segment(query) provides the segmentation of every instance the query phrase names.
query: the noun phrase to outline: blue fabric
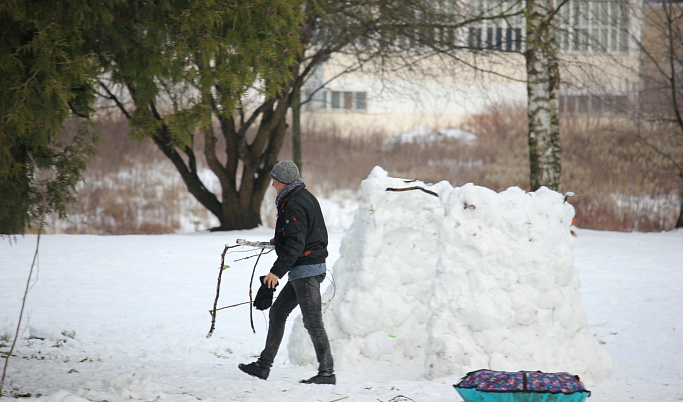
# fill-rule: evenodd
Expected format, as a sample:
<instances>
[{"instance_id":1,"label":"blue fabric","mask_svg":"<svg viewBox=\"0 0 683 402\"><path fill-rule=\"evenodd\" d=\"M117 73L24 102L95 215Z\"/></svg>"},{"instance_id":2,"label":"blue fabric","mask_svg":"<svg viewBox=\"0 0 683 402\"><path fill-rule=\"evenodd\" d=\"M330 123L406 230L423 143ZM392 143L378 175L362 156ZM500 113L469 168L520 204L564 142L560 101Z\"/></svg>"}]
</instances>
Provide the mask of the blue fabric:
<instances>
[{"instance_id":1,"label":"blue fabric","mask_svg":"<svg viewBox=\"0 0 683 402\"><path fill-rule=\"evenodd\" d=\"M465 402L583 402L591 394L585 388L577 376L566 373L546 373L538 371L530 371L508 372L483 369L468 373L459 383L454 386Z\"/></svg>"},{"instance_id":2,"label":"blue fabric","mask_svg":"<svg viewBox=\"0 0 683 402\"><path fill-rule=\"evenodd\" d=\"M326 273L327 269L326 267L326 263L319 263L321 264L304 265L296 266L291 269L288 276L289 280L305 278L320 275Z\"/></svg>"},{"instance_id":3,"label":"blue fabric","mask_svg":"<svg viewBox=\"0 0 683 402\"><path fill-rule=\"evenodd\" d=\"M579 392L571 394L557 394L533 392L487 392L474 389L455 388L465 402L584 402L590 393L586 392Z\"/></svg>"},{"instance_id":4,"label":"blue fabric","mask_svg":"<svg viewBox=\"0 0 683 402\"><path fill-rule=\"evenodd\" d=\"M481 391L491 391L495 392L508 391L524 391L558 393L570 394L576 392L586 391L583 385L577 376L566 373L546 373L538 371L525 371L513 372L495 371L486 369L482 369L467 374L456 386L459 388L474 388Z\"/></svg>"}]
</instances>

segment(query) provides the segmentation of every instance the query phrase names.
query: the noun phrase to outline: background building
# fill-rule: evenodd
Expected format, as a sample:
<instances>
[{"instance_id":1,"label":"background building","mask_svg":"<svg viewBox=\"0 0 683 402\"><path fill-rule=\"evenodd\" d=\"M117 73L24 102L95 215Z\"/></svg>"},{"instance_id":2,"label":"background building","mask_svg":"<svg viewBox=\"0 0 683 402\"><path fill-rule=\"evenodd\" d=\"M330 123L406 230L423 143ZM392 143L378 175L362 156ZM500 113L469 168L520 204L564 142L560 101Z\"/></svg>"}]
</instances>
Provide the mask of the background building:
<instances>
[{"instance_id":1,"label":"background building","mask_svg":"<svg viewBox=\"0 0 683 402\"><path fill-rule=\"evenodd\" d=\"M525 22L523 14L504 19L489 19L452 32L435 31L434 36L439 40L448 41L468 50L459 50L458 61L443 55L427 58L413 68L381 73L372 65L344 73L355 62L351 57L337 54L320 65L304 87L303 94L302 125L310 130L334 130L349 135L365 135L371 133L382 133L389 136L420 127L436 130L450 128L464 128L468 116L484 112L488 106L498 103L525 103L527 97L525 60L523 54L525 42ZM569 0L556 17L556 30L561 70L560 109L563 114L586 114L613 115L623 112L636 100L640 82L640 59L639 44L642 33L642 3L622 1L587 1ZM523 10L524 4L505 1L475 0L467 4L470 15L497 15L504 11L508 14Z\"/></svg>"}]
</instances>

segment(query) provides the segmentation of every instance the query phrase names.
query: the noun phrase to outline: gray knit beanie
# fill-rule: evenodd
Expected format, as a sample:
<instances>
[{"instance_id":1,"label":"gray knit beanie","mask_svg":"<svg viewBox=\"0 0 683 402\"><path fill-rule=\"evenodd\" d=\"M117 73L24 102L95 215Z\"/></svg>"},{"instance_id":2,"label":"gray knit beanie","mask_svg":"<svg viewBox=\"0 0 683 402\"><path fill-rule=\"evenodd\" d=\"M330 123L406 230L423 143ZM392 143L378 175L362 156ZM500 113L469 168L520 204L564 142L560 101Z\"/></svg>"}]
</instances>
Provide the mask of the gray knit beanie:
<instances>
[{"instance_id":1,"label":"gray knit beanie","mask_svg":"<svg viewBox=\"0 0 683 402\"><path fill-rule=\"evenodd\" d=\"M276 164L273 168L271 172L271 177L281 183L286 184L290 184L300 179L300 173L298 168L294 162L290 161L281 161Z\"/></svg>"}]
</instances>

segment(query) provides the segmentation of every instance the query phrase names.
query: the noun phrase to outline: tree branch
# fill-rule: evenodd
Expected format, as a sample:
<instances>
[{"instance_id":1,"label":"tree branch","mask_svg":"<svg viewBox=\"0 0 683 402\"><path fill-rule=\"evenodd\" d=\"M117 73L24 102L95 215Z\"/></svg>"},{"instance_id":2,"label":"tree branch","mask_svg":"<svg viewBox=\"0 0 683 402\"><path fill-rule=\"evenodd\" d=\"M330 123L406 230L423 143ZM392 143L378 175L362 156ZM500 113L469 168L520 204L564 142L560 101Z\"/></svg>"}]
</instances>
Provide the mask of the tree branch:
<instances>
[{"instance_id":1,"label":"tree branch","mask_svg":"<svg viewBox=\"0 0 683 402\"><path fill-rule=\"evenodd\" d=\"M431 195L438 197L438 193L435 192L418 186L412 186L414 187L400 188L387 188L386 191L402 192L404 191L419 190Z\"/></svg>"},{"instance_id":2,"label":"tree branch","mask_svg":"<svg viewBox=\"0 0 683 402\"><path fill-rule=\"evenodd\" d=\"M121 103L116 95L112 93L110 89L100 80L98 80L99 85L106 91L108 95L106 98L112 100L127 119L130 121L131 117L130 113L126 110L125 106Z\"/></svg>"},{"instance_id":3,"label":"tree branch","mask_svg":"<svg viewBox=\"0 0 683 402\"><path fill-rule=\"evenodd\" d=\"M6 375L9 360L11 356L18 340L26 303L26 300L29 292L31 280L37 260L42 230L45 219L45 212L43 212L38 229L38 233L36 242L36 246L33 258L28 277L27 279L21 306L17 325L14 338L11 346L5 358L2 376L0 380L0 396L2 396L2 392Z\"/></svg>"}]
</instances>

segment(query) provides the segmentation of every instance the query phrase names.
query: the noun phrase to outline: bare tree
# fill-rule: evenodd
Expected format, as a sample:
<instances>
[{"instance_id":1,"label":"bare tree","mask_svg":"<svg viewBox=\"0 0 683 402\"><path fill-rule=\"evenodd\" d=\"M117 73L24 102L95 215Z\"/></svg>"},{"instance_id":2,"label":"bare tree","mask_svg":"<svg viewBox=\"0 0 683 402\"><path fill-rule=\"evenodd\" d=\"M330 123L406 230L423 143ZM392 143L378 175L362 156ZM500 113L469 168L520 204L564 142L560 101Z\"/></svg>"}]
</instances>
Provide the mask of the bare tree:
<instances>
[{"instance_id":1,"label":"bare tree","mask_svg":"<svg viewBox=\"0 0 683 402\"><path fill-rule=\"evenodd\" d=\"M664 0L656 3L651 3L645 8L643 24L645 28L642 41L637 41L643 56L641 75L642 89L639 107L635 113L638 139L658 158L663 161L674 175L680 179L681 193L679 213L675 228L683 227L683 4L672 0Z\"/></svg>"}]
</instances>

